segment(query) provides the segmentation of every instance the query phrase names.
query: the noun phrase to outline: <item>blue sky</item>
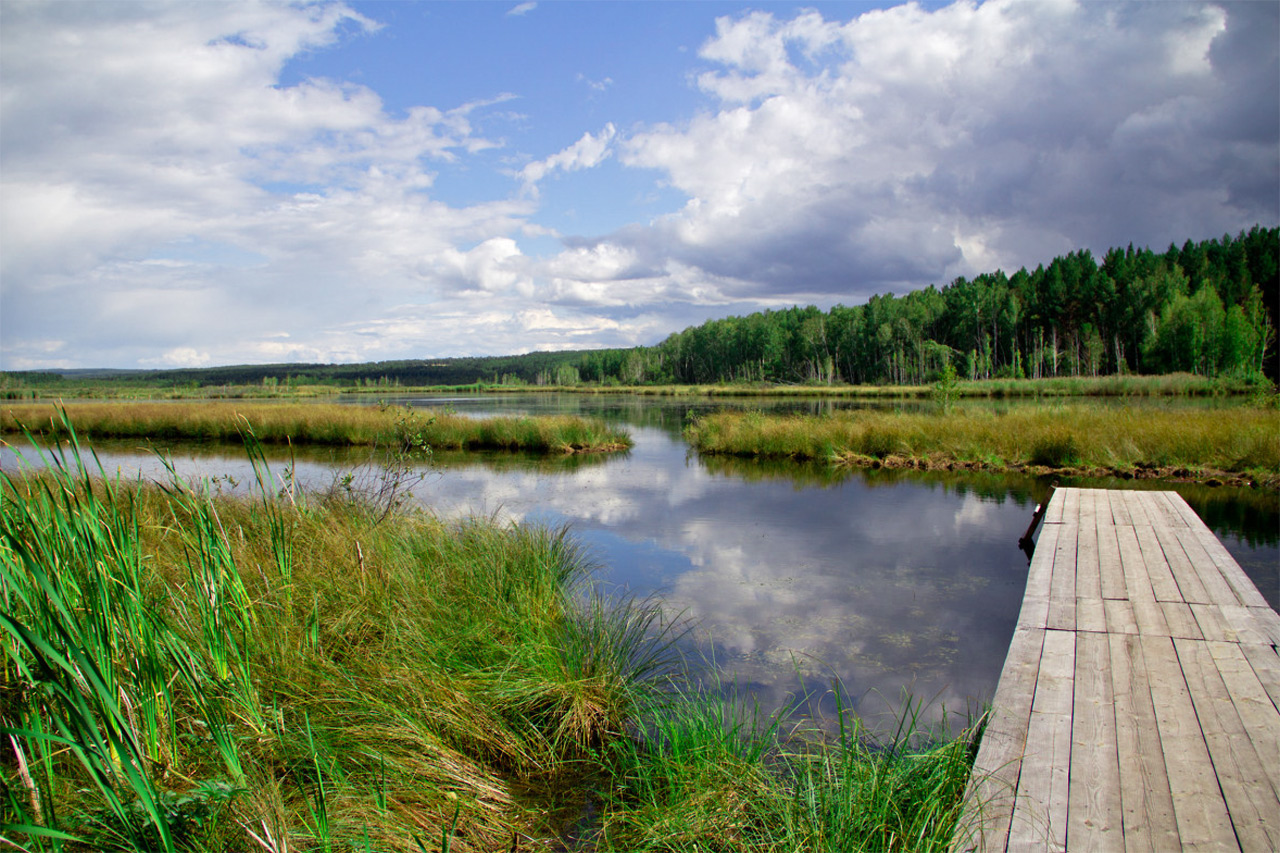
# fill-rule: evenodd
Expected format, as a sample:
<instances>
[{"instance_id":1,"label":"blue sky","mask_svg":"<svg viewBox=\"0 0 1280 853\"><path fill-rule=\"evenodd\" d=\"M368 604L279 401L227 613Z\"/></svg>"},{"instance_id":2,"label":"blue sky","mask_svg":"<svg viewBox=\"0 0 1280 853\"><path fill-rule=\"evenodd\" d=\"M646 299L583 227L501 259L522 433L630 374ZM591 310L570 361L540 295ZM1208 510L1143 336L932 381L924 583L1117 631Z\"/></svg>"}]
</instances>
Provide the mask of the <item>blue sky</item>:
<instances>
[{"instance_id":1,"label":"blue sky","mask_svg":"<svg viewBox=\"0 0 1280 853\"><path fill-rule=\"evenodd\" d=\"M998 268L1015 269L1079 248L1178 243L1280 222L1280 3L1115 3L1054 0L941 4L654 2L46 3L0 2L0 368L169 367L281 361L346 362L650 344L707 318L797 304L847 304Z\"/></svg>"}]
</instances>

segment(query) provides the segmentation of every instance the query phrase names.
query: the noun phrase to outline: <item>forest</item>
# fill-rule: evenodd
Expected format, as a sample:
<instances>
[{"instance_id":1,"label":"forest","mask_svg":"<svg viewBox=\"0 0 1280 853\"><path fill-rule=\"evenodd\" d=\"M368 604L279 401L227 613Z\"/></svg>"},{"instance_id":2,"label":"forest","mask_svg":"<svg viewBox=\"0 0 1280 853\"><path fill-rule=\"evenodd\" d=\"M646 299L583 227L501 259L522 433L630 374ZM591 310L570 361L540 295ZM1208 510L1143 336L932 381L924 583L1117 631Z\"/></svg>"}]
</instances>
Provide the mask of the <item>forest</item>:
<instances>
[{"instance_id":1,"label":"forest","mask_svg":"<svg viewBox=\"0 0 1280 853\"><path fill-rule=\"evenodd\" d=\"M1237 235L1171 246L1161 254L1147 248L1112 248L1098 261L1088 249L1071 252L1033 270L995 271L899 295L876 295L863 305L807 306L714 320L677 332L654 346L620 349L541 352L510 356L391 361L359 364L276 364L154 371L88 370L0 375L0 387L85 382L192 387L226 385L436 386L481 383L500 385L628 385L732 383L917 385L934 381L948 364L961 379L1030 378L1185 372L1203 376L1279 376L1275 343L1280 285L1280 228L1254 227Z\"/></svg>"},{"instance_id":2,"label":"forest","mask_svg":"<svg viewBox=\"0 0 1280 853\"><path fill-rule=\"evenodd\" d=\"M588 352L575 364L583 381L631 384L735 382L889 384L919 384L933 381L948 363L964 378L976 379L1186 372L1206 376L1265 374L1274 380L1280 229L1254 226L1249 232L1170 248L1162 254L1131 246L1109 250L1099 263L1088 250L1075 251L1031 270L997 271L896 296L886 293L857 306L836 305L827 312L812 306L714 320L674 334L653 348Z\"/></svg>"}]
</instances>

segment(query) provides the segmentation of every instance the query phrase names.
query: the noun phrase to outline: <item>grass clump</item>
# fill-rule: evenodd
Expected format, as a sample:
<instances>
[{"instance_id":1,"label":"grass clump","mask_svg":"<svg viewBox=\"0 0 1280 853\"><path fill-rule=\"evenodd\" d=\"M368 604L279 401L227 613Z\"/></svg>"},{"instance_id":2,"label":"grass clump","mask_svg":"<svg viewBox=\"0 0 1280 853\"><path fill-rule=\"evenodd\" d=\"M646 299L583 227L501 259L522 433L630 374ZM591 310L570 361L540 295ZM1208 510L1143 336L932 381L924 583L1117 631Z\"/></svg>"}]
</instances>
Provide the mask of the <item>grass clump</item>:
<instances>
[{"instance_id":1,"label":"grass clump","mask_svg":"<svg viewBox=\"0 0 1280 853\"><path fill-rule=\"evenodd\" d=\"M618 742L613 749L612 789L603 793L600 847L609 851L755 851L948 850L964 804L974 746L973 729L953 738L948 733L923 731L917 725L919 707L908 703L896 731L888 738L876 737L856 716L842 708L838 713L839 735L825 738L814 732L781 732L777 716L769 722L743 703L714 694L687 697L657 721L647 741Z\"/></svg>"},{"instance_id":2,"label":"grass clump","mask_svg":"<svg viewBox=\"0 0 1280 853\"><path fill-rule=\"evenodd\" d=\"M600 421L571 416L472 419L452 414L429 416L413 410L394 406L353 406L333 404L194 402L113 402L109 403L75 403L67 406L81 435L90 438L136 438L154 440L205 440L237 442L247 426L261 442L278 444L382 447L413 444L451 449L490 449L550 453L615 451L631 447L629 435ZM20 433L24 427L51 438L67 437L56 407L46 404L11 405L0 411L0 432Z\"/></svg>"},{"instance_id":3,"label":"grass clump","mask_svg":"<svg viewBox=\"0 0 1280 853\"><path fill-rule=\"evenodd\" d=\"M220 499L175 479L159 487L104 478L63 420L71 445L46 456L45 471L0 479L0 728L6 745L0 761L0 837L30 850L420 850L444 841L454 851L508 849L514 838L554 838L577 809L558 810L598 766L593 757L625 735L653 676L667 664L655 605L595 601L581 588L591 568L565 531L473 521L450 525L425 516L398 516L388 524L357 503L327 503L264 493L255 500Z\"/></svg>"},{"instance_id":4,"label":"grass clump","mask_svg":"<svg viewBox=\"0 0 1280 853\"><path fill-rule=\"evenodd\" d=\"M772 416L719 412L698 419L685 430L686 437L701 453L825 460L840 464L881 464L925 468L969 467L1020 470L1068 470L1124 476L1156 476L1196 479L1227 478L1270 486L1280 485L1280 412L1273 408L1242 406L1210 410L1160 410L1078 404L1019 407L1005 413L958 408L948 417L919 413L871 411L841 412L817 416Z\"/></svg>"}]
</instances>

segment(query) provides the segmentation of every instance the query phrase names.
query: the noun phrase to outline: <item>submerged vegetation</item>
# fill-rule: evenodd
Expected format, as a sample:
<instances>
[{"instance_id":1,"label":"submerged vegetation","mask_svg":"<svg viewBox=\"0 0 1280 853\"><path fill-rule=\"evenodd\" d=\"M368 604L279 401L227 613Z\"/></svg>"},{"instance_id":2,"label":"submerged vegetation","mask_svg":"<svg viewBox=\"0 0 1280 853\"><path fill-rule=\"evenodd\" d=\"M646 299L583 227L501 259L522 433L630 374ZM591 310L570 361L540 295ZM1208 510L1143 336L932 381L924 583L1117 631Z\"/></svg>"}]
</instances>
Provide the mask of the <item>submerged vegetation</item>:
<instances>
[{"instance_id":1,"label":"submerged vegetation","mask_svg":"<svg viewBox=\"0 0 1280 853\"><path fill-rule=\"evenodd\" d=\"M600 421L571 416L469 418L447 413L426 416L407 408L308 404L259 403L118 403L76 403L68 407L81 434L90 438L141 438L155 440L183 439L237 441L247 426L261 442L345 446L424 445L441 449L494 449L554 453L614 451L631 447L631 439L623 432ZM23 404L0 408L0 432L18 433L23 427L51 437L65 436L65 427L53 405Z\"/></svg>"},{"instance_id":2,"label":"submerged vegetation","mask_svg":"<svg viewBox=\"0 0 1280 853\"><path fill-rule=\"evenodd\" d=\"M311 495L278 489L252 432L246 438L259 487L252 498L218 497L204 484L131 482L102 476L64 415L57 424L67 440L31 470L0 476L0 728L5 744L0 756L0 839L27 850L475 851L527 849L526 844L580 838L594 850L940 849L947 846L961 804L972 753L973 731L943 742L908 725L879 743L845 713L835 742L780 731L778 719L748 719L717 698L689 698L674 652L674 634L655 603L605 600L590 591L590 565L566 532L476 520L452 524L405 510L389 517L355 494Z\"/></svg>"},{"instance_id":3,"label":"submerged vegetation","mask_svg":"<svg viewBox=\"0 0 1280 853\"><path fill-rule=\"evenodd\" d=\"M819 416L766 415L758 412L717 412L698 419L686 428L686 437L701 453L825 460L837 464L944 469L956 467L1132 477L1166 477L1210 481L1250 481L1271 487L1280 486L1280 411L1273 407L1235 407L1200 411L1118 408L1076 404L1013 408L1006 412L955 407L945 418L935 414L873 411L840 412Z\"/></svg>"}]
</instances>

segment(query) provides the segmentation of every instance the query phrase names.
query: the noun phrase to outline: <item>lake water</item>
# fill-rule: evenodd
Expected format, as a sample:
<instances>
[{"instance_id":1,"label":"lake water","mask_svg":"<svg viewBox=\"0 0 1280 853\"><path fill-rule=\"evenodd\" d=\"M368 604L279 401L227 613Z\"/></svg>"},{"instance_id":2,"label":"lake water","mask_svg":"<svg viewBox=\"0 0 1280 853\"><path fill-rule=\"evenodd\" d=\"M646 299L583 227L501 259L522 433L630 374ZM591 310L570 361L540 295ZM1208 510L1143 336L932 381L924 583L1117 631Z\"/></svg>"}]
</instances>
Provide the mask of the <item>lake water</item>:
<instances>
[{"instance_id":1,"label":"lake water","mask_svg":"<svg viewBox=\"0 0 1280 853\"><path fill-rule=\"evenodd\" d=\"M926 718L977 708L993 694L1018 614L1029 561L1017 545L1049 483L1029 478L979 474L831 470L815 465L700 457L681 440L680 428L691 413L725 405L816 410L840 404L749 400L743 403L603 396L530 394L517 396L415 397L396 401L426 409L447 406L467 415L574 412L626 424L636 442L630 453L550 460L500 454L438 454L414 494L434 512L448 517L483 516L522 523L567 525L597 564L596 580L609 595L659 596L667 613L692 627L684 648L695 672L708 682L750 694L766 713L807 695L809 711L832 712L831 686L838 684L848 703L871 718L897 712L904 691L927 704ZM1274 608L1280 595L1280 504L1275 493L1176 486L1247 571ZM184 446L171 449L171 457L186 478L212 477L219 488L242 488L251 478L248 464L238 449ZM302 482L321 486L360 461L359 455L329 450L296 458L297 475ZM163 475L155 458L128 445L102 444L98 449L106 469ZM289 462L282 456L271 463L279 473ZM2 464L13 465L12 451L5 451Z\"/></svg>"}]
</instances>

